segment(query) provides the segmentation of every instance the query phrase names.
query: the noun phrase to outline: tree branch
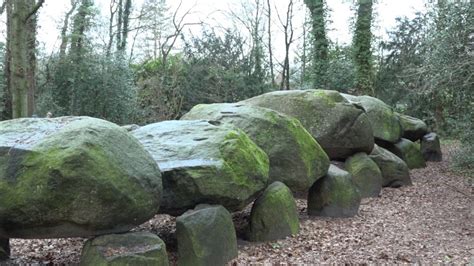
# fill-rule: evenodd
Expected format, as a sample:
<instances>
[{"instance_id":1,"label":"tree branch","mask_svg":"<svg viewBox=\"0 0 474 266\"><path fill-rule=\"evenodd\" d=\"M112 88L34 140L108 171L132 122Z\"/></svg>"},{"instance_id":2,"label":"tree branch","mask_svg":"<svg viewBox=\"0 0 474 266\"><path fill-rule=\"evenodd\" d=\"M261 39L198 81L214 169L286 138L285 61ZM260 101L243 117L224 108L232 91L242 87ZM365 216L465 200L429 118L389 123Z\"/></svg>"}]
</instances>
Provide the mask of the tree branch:
<instances>
[{"instance_id":1,"label":"tree branch","mask_svg":"<svg viewBox=\"0 0 474 266\"><path fill-rule=\"evenodd\" d=\"M31 18L29 17L32 17L39 9L44 4L45 0L39 0L28 15L26 16L25 21L25 22Z\"/></svg>"},{"instance_id":2,"label":"tree branch","mask_svg":"<svg viewBox=\"0 0 474 266\"><path fill-rule=\"evenodd\" d=\"M0 8L0 15L3 14L3 13L5 10L7 3L9 0L4 0Z\"/></svg>"}]
</instances>

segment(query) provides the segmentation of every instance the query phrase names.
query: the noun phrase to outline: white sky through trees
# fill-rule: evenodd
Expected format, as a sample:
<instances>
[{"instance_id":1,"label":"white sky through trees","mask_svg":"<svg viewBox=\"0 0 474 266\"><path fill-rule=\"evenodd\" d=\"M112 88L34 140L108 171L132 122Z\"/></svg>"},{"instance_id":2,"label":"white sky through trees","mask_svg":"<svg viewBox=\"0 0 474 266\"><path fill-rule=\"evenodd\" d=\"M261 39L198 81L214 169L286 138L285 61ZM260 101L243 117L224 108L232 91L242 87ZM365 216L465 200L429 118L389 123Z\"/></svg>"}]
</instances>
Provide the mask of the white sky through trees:
<instances>
[{"instance_id":1,"label":"white sky through trees","mask_svg":"<svg viewBox=\"0 0 474 266\"><path fill-rule=\"evenodd\" d=\"M208 27L230 26L232 23L226 14L230 11L237 12L241 4L241 0L182 0L182 12L193 7L193 13L187 17L187 21L204 21ZM38 40L41 48L45 48L46 54L58 49L59 43L59 31L65 12L69 9L70 1L64 0L46 0L40 11L39 18ZM413 17L416 12L424 10L427 0L378 0L375 6L375 22L374 33L377 37L386 38L386 31L395 26L395 18L401 16ZM352 0L326 0L330 10L329 15L330 24L328 26L328 34L331 41L341 44L350 44L352 36L350 27L354 14L353 8L354 4ZM283 52L284 42L276 14L273 12L274 19L273 34L274 38L273 43L274 49L277 56ZM304 20L305 12L303 0L295 0L295 15L294 24L296 29L295 36L301 35L301 26ZM109 0L94 0L106 22L108 15ZM282 17L284 17L288 0L272 0ZM186 29L184 34L199 34L201 26L193 26ZM167 2L171 10L176 9L180 1L176 0L168 0ZM133 0L134 9L138 10L144 0ZM293 50L298 48L298 39L293 46ZM3 24L2 34L4 39L5 33ZM253 0L242 0L246 1L255 1Z\"/></svg>"}]
</instances>

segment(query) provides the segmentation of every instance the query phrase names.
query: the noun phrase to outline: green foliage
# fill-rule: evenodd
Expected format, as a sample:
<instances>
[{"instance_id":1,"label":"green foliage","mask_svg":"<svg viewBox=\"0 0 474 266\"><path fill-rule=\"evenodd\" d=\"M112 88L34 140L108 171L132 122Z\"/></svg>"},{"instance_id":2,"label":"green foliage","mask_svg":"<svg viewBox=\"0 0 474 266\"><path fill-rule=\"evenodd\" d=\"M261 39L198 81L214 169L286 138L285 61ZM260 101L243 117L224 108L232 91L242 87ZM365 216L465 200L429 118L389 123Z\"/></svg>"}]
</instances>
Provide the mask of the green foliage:
<instances>
[{"instance_id":1,"label":"green foliage","mask_svg":"<svg viewBox=\"0 0 474 266\"><path fill-rule=\"evenodd\" d=\"M355 68L354 63L352 59L352 50L350 46L342 46L336 45L329 50L329 62L327 74L327 89L335 90L346 93L352 93L351 89L355 88Z\"/></svg>"},{"instance_id":2,"label":"green foliage","mask_svg":"<svg viewBox=\"0 0 474 266\"><path fill-rule=\"evenodd\" d=\"M47 63L50 73L45 85L40 94L37 108L38 114L42 115L51 110L55 116L70 115L83 115L100 118L115 122L120 124L129 123L133 112L135 97L135 92L132 73L127 65L122 59L114 57L107 57L101 54L89 53L82 55L83 59L78 62L74 55L67 56L64 60L54 59Z\"/></svg>"},{"instance_id":3,"label":"green foliage","mask_svg":"<svg viewBox=\"0 0 474 266\"><path fill-rule=\"evenodd\" d=\"M457 170L459 170L464 173L474 181L474 125L466 123L467 124L463 124L464 133L461 138L462 145L460 150L455 154L454 158L453 167Z\"/></svg>"},{"instance_id":4,"label":"green foliage","mask_svg":"<svg viewBox=\"0 0 474 266\"><path fill-rule=\"evenodd\" d=\"M360 95L374 95L373 80L373 58L371 48L372 36L372 32L371 32L373 0L358 0L358 6L357 17L353 41L353 53L356 73L355 80L357 92Z\"/></svg>"},{"instance_id":5,"label":"green foliage","mask_svg":"<svg viewBox=\"0 0 474 266\"><path fill-rule=\"evenodd\" d=\"M185 53L185 62L189 77L186 91L188 99L192 100L184 105L187 110L198 103L227 102L234 102L255 96L267 91L268 87L262 74L256 75L249 52L245 51L245 39L237 33L227 29L222 36L212 31L204 31L201 38L194 38L186 44Z\"/></svg>"},{"instance_id":6,"label":"green foliage","mask_svg":"<svg viewBox=\"0 0 474 266\"><path fill-rule=\"evenodd\" d=\"M182 114L182 107L184 98L183 93L183 87L186 81L186 72L182 57L179 55L173 55L168 57L165 64L162 59L150 60L138 65L134 66L134 68L138 90L137 100L138 106L137 114L135 118L135 123L142 124L146 124L164 120L170 120L175 119Z\"/></svg>"},{"instance_id":7,"label":"green foliage","mask_svg":"<svg viewBox=\"0 0 474 266\"><path fill-rule=\"evenodd\" d=\"M186 42L184 53L168 57L165 63L161 58L147 61L134 67L138 89L138 99L139 115L136 122L141 124L165 120L176 119L196 105L201 103L236 102L265 92L270 89L270 84L266 84L266 75L256 54L264 51L254 49L246 51L244 38L232 31L227 30L221 35L211 31L204 31L201 37L196 37Z\"/></svg>"},{"instance_id":8,"label":"green foliage","mask_svg":"<svg viewBox=\"0 0 474 266\"><path fill-rule=\"evenodd\" d=\"M413 20L399 19L397 28L390 35L390 40L382 47L390 52L380 67L377 79L377 91L380 98L392 104L396 103L411 115L422 118L433 128L439 132L456 136L459 131L457 127L467 123L471 123L474 119L473 109L474 101L474 80L472 75L474 71L473 44L469 38L474 24L473 19L473 7L468 3L461 2L440 7L432 6L426 14L418 14Z\"/></svg>"}]
</instances>

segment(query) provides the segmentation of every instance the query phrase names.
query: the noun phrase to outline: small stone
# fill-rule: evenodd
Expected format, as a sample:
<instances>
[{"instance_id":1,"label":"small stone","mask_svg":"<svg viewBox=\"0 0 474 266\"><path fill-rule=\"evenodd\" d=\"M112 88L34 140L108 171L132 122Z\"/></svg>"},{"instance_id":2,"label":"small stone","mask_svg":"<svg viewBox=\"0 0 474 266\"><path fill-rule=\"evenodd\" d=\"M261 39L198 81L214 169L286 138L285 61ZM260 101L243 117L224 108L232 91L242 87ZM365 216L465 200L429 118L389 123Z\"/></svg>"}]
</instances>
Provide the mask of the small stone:
<instances>
[{"instance_id":1,"label":"small stone","mask_svg":"<svg viewBox=\"0 0 474 266\"><path fill-rule=\"evenodd\" d=\"M238 254L236 233L231 215L223 206L199 205L193 210L191 210L178 217L176 221L176 233L178 245L178 265L190 266L223 265L235 258Z\"/></svg>"},{"instance_id":2,"label":"small stone","mask_svg":"<svg viewBox=\"0 0 474 266\"><path fill-rule=\"evenodd\" d=\"M369 156L378 166L382 173L383 180L381 185L384 187L392 187L397 188L406 185L412 185L412 183L409 172L409 168L405 162L394 154L387 150L377 145L375 145L374 149Z\"/></svg>"},{"instance_id":3,"label":"small stone","mask_svg":"<svg viewBox=\"0 0 474 266\"><path fill-rule=\"evenodd\" d=\"M422 168L426 167L426 163L420 150L416 144L411 141L407 139L402 138L399 142L389 147L389 151L393 153L406 162L407 166L411 169Z\"/></svg>"},{"instance_id":4,"label":"small stone","mask_svg":"<svg viewBox=\"0 0 474 266\"><path fill-rule=\"evenodd\" d=\"M159 237L154 234L147 232L133 232L135 233L117 234L105 235L93 239L86 242L82 252L80 265L148 265L165 266L169 265L165 244Z\"/></svg>"},{"instance_id":5,"label":"small stone","mask_svg":"<svg viewBox=\"0 0 474 266\"><path fill-rule=\"evenodd\" d=\"M426 161L442 161L442 154L440 144L440 140L437 134L435 133L431 133L424 135L421 141L421 152L423 156Z\"/></svg>"},{"instance_id":6,"label":"small stone","mask_svg":"<svg viewBox=\"0 0 474 266\"><path fill-rule=\"evenodd\" d=\"M284 184L280 182L273 182L255 202L252 208L250 219L248 237L250 241L270 241L284 238L288 236L295 235L299 232L299 222L297 206L290 189Z\"/></svg>"},{"instance_id":7,"label":"small stone","mask_svg":"<svg viewBox=\"0 0 474 266\"><path fill-rule=\"evenodd\" d=\"M382 173L377 165L367 154L363 153L358 153L348 158L345 162L345 168L352 176L353 181L357 186L363 198L368 197L376 197L380 194L382 187Z\"/></svg>"},{"instance_id":8,"label":"small stone","mask_svg":"<svg viewBox=\"0 0 474 266\"><path fill-rule=\"evenodd\" d=\"M309 191L308 196L308 215L313 216L340 217L350 217L355 216L358 212L361 200L361 194L352 180L351 174L332 165L331 164L327 175L314 184Z\"/></svg>"},{"instance_id":9,"label":"small stone","mask_svg":"<svg viewBox=\"0 0 474 266\"><path fill-rule=\"evenodd\" d=\"M412 141L416 141L421 139L424 135L428 133L428 128L425 122L417 118L413 117L407 115L399 114L399 118L402 129L403 134L402 137L408 139Z\"/></svg>"}]
</instances>

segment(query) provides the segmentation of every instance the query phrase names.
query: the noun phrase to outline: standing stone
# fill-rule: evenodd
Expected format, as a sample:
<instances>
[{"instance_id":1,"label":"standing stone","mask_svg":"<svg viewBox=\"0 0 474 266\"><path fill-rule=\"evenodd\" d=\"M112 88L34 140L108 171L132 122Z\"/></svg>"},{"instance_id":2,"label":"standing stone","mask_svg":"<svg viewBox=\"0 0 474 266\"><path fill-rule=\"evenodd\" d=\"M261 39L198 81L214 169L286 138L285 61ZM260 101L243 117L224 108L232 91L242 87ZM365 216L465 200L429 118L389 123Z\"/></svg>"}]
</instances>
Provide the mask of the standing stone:
<instances>
[{"instance_id":1,"label":"standing stone","mask_svg":"<svg viewBox=\"0 0 474 266\"><path fill-rule=\"evenodd\" d=\"M10 251L9 240L8 238L0 238L0 261L8 259L10 255Z\"/></svg>"},{"instance_id":2,"label":"standing stone","mask_svg":"<svg viewBox=\"0 0 474 266\"><path fill-rule=\"evenodd\" d=\"M396 188L407 185L412 185L412 183L409 172L409 168L405 162L397 156L389 151L377 145L375 145L374 149L369 156L378 166L382 173L383 180L381 185L384 187L391 187Z\"/></svg>"},{"instance_id":3,"label":"standing stone","mask_svg":"<svg viewBox=\"0 0 474 266\"><path fill-rule=\"evenodd\" d=\"M132 134L140 141L153 157L161 169L163 176L163 194L160 212L172 215L179 215L199 204L213 204L222 205L232 211L239 211L255 200L258 195L265 189L268 183L269 161L266 153L262 150L242 131L229 125L214 121L190 121L166 121L145 126L133 131Z\"/></svg>"},{"instance_id":4,"label":"standing stone","mask_svg":"<svg viewBox=\"0 0 474 266\"><path fill-rule=\"evenodd\" d=\"M162 194L162 184L160 170L151 156L138 141L125 130L114 124L103 120L86 117L62 117L50 119L29 118L9 120L0 122L0 237L19 238L42 238L83 237L127 231L153 217L158 211Z\"/></svg>"},{"instance_id":5,"label":"standing stone","mask_svg":"<svg viewBox=\"0 0 474 266\"><path fill-rule=\"evenodd\" d=\"M147 232L133 232L135 233L116 234L100 236L86 242L82 252L80 265L88 266L125 265L133 265L168 266L169 264L165 244L157 235Z\"/></svg>"},{"instance_id":6,"label":"standing stone","mask_svg":"<svg viewBox=\"0 0 474 266\"><path fill-rule=\"evenodd\" d=\"M368 197L376 197L380 194L382 187L382 173L377 165L367 154L363 153L358 153L348 158L345 162L345 168L352 176L354 182L358 188L363 198Z\"/></svg>"},{"instance_id":7,"label":"standing stone","mask_svg":"<svg viewBox=\"0 0 474 266\"><path fill-rule=\"evenodd\" d=\"M178 265L189 266L225 265L228 262L238 256L237 241L235 230L231 215L223 206L198 205L194 210L191 210L178 217L176 221L176 233L178 245Z\"/></svg>"},{"instance_id":8,"label":"standing stone","mask_svg":"<svg viewBox=\"0 0 474 266\"><path fill-rule=\"evenodd\" d=\"M324 151L312 136L301 124L298 120L267 108L241 104L220 103L218 104L201 104L194 107L186 114L180 120L205 119L231 124L245 132L260 148L267 153L270 161L270 172L269 174L270 182L277 181L281 181L290 188L293 192L306 192L316 180L320 178L326 174L329 167L329 161L328 157Z\"/></svg>"},{"instance_id":9,"label":"standing stone","mask_svg":"<svg viewBox=\"0 0 474 266\"><path fill-rule=\"evenodd\" d=\"M374 144L374 137L370 122L364 110L350 103L337 91L325 90L288 90L284 91L276 91L264 94L242 101L243 103L272 109L298 119L301 123L317 141L331 159L344 159L357 152L370 152Z\"/></svg>"},{"instance_id":10,"label":"standing stone","mask_svg":"<svg viewBox=\"0 0 474 266\"><path fill-rule=\"evenodd\" d=\"M284 238L288 236L295 235L299 232L299 223L298 212L295 200L289 188L284 184L280 182L273 182L255 202L251 211L248 237L250 241L271 241Z\"/></svg>"},{"instance_id":11,"label":"standing stone","mask_svg":"<svg viewBox=\"0 0 474 266\"><path fill-rule=\"evenodd\" d=\"M426 161L442 161L442 154L440 145L440 141L438 135L435 133L430 133L422 137L421 144L421 152L423 156Z\"/></svg>"},{"instance_id":12,"label":"standing stone","mask_svg":"<svg viewBox=\"0 0 474 266\"><path fill-rule=\"evenodd\" d=\"M421 139L422 137L428 133L428 128L425 122L417 118L413 117L407 115L399 114L399 118L402 129L403 134L402 137L408 139L412 141L416 141Z\"/></svg>"},{"instance_id":13,"label":"standing stone","mask_svg":"<svg viewBox=\"0 0 474 266\"><path fill-rule=\"evenodd\" d=\"M327 175L314 184L309 191L308 196L308 215L313 216L340 217L350 217L355 216L358 212L361 200L361 195L353 181L351 175L347 172L331 164Z\"/></svg>"},{"instance_id":14,"label":"standing stone","mask_svg":"<svg viewBox=\"0 0 474 266\"><path fill-rule=\"evenodd\" d=\"M420 150L416 144L407 139L402 138L400 141L390 147L388 150L396 155L404 161L405 161L409 169L423 168L427 166Z\"/></svg>"}]
</instances>

